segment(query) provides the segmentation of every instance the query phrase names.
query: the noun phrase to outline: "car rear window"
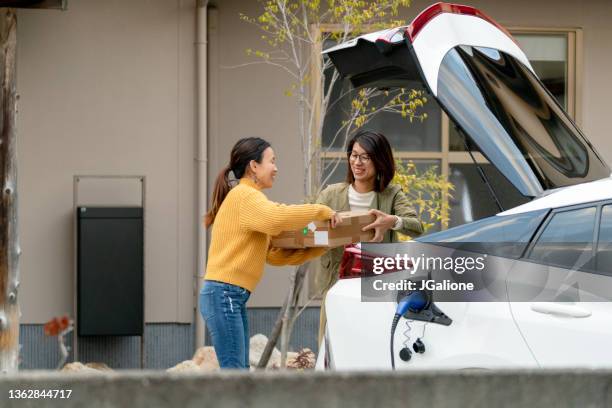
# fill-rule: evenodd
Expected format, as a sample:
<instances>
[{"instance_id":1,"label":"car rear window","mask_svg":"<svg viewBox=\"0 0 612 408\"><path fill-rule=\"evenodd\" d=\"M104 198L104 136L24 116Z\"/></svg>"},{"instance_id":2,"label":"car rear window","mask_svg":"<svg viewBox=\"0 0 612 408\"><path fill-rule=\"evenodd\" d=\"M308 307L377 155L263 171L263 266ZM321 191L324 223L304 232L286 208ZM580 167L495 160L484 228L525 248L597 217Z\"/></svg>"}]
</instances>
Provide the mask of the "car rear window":
<instances>
[{"instance_id":1,"label":"car rear window","mask_svg":"<svg viewBox=\"0 0 612 408\"><path fill-rule=\"evenodd\" d=\"M609 177L610 170L555 99L546 89L531 70L511 55L490 48L459 46L450 50L443 59L438 78L438 99L455 121L476 144L487 157L524 195L538 195L539 184L545 190Z\"/></svg>"},{"instance_id":2,"label":"car rear window","mask_svg":"<svg viewBox=\"0 0 612 408\"><path fill-rule=\"evenodd\" d=\"M584 208L560 212L553 215L534 245L528 257L529 259L549 265L575 270L592 269L594 227L597 207Z\"/></svg>"},{"instance_id":3,"label":"car rear window","mask_svg":"<svg viewBox=\"0 0 612 408\"><path fill-rule=\"evenodd\" d=\"M439 232L419 237L415 241L431 243L437 243L442 246L457 248L474 252L484 253L516 259L520 258L536 231L550 210L544 209L530 212L501 216L494 216Z\"/></svg>"}]
</instances>

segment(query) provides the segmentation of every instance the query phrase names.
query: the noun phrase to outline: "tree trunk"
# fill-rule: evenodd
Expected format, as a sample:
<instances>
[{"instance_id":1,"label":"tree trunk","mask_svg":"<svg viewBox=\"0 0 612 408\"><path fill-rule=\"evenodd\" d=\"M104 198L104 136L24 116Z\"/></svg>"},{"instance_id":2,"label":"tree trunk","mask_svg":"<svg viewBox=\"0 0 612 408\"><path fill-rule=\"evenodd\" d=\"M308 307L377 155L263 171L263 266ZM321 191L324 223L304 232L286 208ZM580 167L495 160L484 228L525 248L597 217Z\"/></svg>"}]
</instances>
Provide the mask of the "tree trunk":
<instances>
[{"instance_id":1,"label":"tree trunk","mask_svg":"<svg viewBox=\"0 0 612 408\"><path fill-rule=\"evenodd\" d=\"M292 295L290 304L285 313L281 335L282 342L281 345L281 368L286 368L287 354L290 340L299 307L301 294L302 294L303 285L310 263L308 262L299 266L291 279L292 285L290 293Z\"/></svg>"},{"instance_id":2,"label":"tree trunk","mask_svg":"<svg viewBox=\"0 0 612 408\"><path fill-rule=\"evenodd\" d=\"M19 262L20 250L18 242L17 203L16 135L15 123L16 115L16 62L15 58L16 44L16 15L14 9L0 8L0 63L1 106L2 112L0 116L0 184L2 188L0 192L0 369L4 373L16 372L18 368L19 346L19 328L20 312L17 300Z\"/></svg>"},{"instance_id":3,"label":"tree trunk","mask_svg":"<svg viewBox=\"0 0 612 408\"><path fill-rule=\"evenodd\" d=\"M291 274L288 296L290 301L288 306L285 310L281 320L282 321L280 339L281 337L281 357L280 368L285 370L286 366L286 358L288 349L288 345L290 333L288 331L289 325L289 321L293 314L293 301L295 294L295 286L296 282L297 270Z\"/></svg>"},{"instance_id":4,"label":"tree trunk","mask_svg":"<svg viewBox=\"0 0 612 408\"><path fill-rule=\"evenodd\" d=\"M288 345L295 320L295 316L299 306L299 299L305 277L309 267L309 262L299 266L291 275L289 289L283 306L280 311L263 353L257 365L257 369L266 367L272 352L278 342L279 336L281 339L281 369L285 368Z\"/></svg>"},{"instance_id":5,"label":"tree trunk","mask_svg":"<svg viewBox=\"0 0 612 408\"><path fill-rule=\"evenodd\" d=\"M276 345L282 329L282 325L283 317L288 306L289 300L289 294L288 293L285 301L280 311L274 326L271 332L266 345L258 363L256 368L261 369L266 368L270 358L273 350Z\"/></svg>"}]
</instances>

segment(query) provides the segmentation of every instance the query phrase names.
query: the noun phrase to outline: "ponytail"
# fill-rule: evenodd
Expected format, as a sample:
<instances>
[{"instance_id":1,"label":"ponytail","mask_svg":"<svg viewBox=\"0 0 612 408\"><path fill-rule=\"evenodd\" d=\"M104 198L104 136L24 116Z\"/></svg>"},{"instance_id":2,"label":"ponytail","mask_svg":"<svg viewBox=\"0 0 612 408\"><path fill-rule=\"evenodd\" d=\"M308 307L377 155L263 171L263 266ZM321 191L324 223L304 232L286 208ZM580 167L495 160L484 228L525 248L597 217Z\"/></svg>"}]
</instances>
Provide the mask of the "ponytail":
<instances>
[{"instance_id":1,"label":"ponytail","mask_svg":"<svg viewBox=\"0 0 612 408\"><path fill-rule=\"evenodd\" d=\"M234 146L231 152L229 164L219 173L216 180L213 192L211 207L205 218L205 224L207 228L213 224L220 207L231 188L229 177L229 172L232 171L236 179L240 179L245 176L249 163L254 160L260 164L264 150L271 146L268 142L260 138L254 137L247 137L239 140Z\"/></svg>"},{"instance_id":2,"label":"ponytail","mask_svg":"<svg viewBox=\"0 0 612 408\"><path fill-rule=\"evenodd\" d=\"M216 180L213 192L211 208L206 215L205 220L205 224L206 228L210 227L213 223L217 213L223 201L229 192L231 188L229 178L229 172L231 171L231 167L228 164L219 174Z\"/></svg>"}]
</instances>

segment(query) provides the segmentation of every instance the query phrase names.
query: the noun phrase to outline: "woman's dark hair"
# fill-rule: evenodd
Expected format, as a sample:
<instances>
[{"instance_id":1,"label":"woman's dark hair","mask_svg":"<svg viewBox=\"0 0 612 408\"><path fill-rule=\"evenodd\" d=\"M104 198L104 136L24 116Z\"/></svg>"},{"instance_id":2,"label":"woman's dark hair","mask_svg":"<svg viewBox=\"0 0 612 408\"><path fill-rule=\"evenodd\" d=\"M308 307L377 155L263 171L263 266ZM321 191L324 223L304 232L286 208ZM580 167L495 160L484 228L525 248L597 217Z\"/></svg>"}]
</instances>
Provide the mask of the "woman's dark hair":
<instances>
[{"instance_id":1,"label":"woman's dark hair","mask_svg":"<svg viewBox=\"0 0 612 408\"><path fill-rule=\"evenodd\" d=\"M257 137L249 137L238 140L232 149L229 164L221 170L216 180L213 191L211 207L206 216L205 220L205 224L207 228L212 225L219 209L223 201L229 192L231 188L229 177L229 172L232 171L236 179L240 179L245 175L247 167L252 160L261 163L264 151L272 145L266 141Z\"/></svg>"},{"instance_id":2,"label":"woman's dark hair","mask_svg":"<svg viewBox=\"0 0 612 408\"><path fill-rule=\"evenodd\" d=\"M374 185L374 190L378 192L385 190L393 178L395 173L395 162L390 144L385 136L380 133L369 131L360 131L350 140L347 146L347 159L349 162L346 181L351 184L355 181L350 164L350 157L355 143L358 143L368 154L374 166L376 173L376 177Z\"/></svg>"}]
</instances>

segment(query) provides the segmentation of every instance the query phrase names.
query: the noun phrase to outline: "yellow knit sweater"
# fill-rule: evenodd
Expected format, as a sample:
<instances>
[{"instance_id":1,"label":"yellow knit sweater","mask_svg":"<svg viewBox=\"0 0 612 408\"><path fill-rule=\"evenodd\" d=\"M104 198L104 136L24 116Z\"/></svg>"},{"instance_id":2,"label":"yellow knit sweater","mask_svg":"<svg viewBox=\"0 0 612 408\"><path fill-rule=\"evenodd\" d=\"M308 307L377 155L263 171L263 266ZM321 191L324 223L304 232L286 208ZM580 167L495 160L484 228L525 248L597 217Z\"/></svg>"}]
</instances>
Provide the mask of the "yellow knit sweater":
<instances>
[{"instance_id":1,"label":"yellow knit sweater","mask_svg":"<svg viewBox=\"0 0 612 408\"><path fill-rule=\"evenodd\" d=\"M260 280L263 272L265 262L274 265L298 265L309 259L322 255L326 248L284 249L270 247L270 237L278 234L283 231L303 228L314 220L328 220L334 212L329 207L317 204L285 205L269 201L254 182L247 178L242 178L239 184L230 190L219 209L213 224L206 271L204 279L228 283L242 287L252 292Z\"/></svg>"}]
</instances>

